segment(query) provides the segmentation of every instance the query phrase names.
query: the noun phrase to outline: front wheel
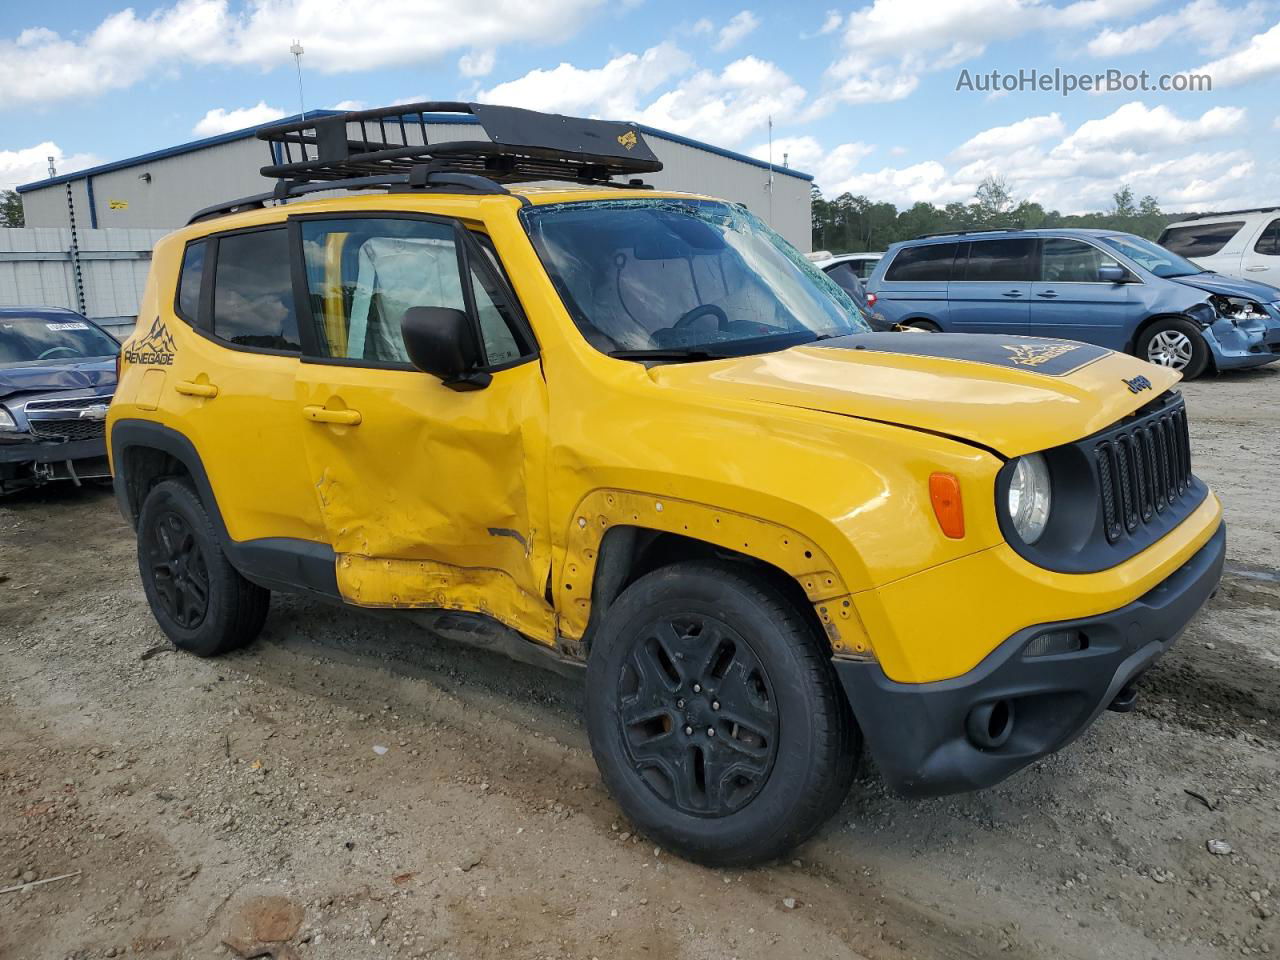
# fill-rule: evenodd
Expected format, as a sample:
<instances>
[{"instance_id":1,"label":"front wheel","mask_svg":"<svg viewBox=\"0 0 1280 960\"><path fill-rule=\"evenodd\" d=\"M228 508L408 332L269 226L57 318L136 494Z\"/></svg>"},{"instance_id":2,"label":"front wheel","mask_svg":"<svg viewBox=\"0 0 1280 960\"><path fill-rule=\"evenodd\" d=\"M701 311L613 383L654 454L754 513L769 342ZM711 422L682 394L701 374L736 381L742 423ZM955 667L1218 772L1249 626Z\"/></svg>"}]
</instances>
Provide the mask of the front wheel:
<instances>
[{"instance_id":1,"label":"front wheel","mask_svg":"<svg viewBox=\"0 0 1280 960\"><path fill-rule=\"evenodd\" d=\"M216 656L247 644L260 632L268 610L270 592L244 579L225 556L207 511L192 488L178 479L160 481L147 495L140 512L137 531L139 568L144 590L158 624L176 647L203 657Z\"/></svg>"},{"instance_id":2,"label":"front wheel","mask_svg":"<svg viewBox=\"0 0 1280 960\"><path fill-rule=\"evenodd\" d=\"M1144 331L1138 340L1136 352L1138 356L1150 362L1177 370L1188 380L1196 378L1204 372L1209 363L1209 350L1200 332L1194 324L1184 319L1172 317L1156 321Z\"/></svg>"},{"instance_id":3,"label":"front wheel","mask_svg":"<svg viewBox=\"0 0 1280 960\"><path fill-rule=\"evenodd\" d=\"M594 755L605 784L628 817L646 835L682 856L712 866L748 865L779 857L811 835L840 806L853 775L861 740L825 644L789 600L764 579L737 565L691 561L662 568L633 583L610 608L591 647L587 672L586 723Z\"/></svg>"}]
</instances>

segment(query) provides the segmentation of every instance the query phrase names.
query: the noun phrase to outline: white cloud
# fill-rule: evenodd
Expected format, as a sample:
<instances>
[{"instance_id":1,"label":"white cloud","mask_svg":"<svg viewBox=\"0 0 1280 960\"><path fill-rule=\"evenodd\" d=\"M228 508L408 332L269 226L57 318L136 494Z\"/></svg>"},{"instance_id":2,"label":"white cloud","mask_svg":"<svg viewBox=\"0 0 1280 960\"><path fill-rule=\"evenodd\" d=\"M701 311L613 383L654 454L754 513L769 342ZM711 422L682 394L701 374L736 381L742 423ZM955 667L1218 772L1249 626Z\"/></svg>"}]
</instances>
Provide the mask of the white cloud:
<instances>
[{"instance_id":1,"label":"white cloud","mask_svg":"<svg viewBox=\"0 0 1280 960\"><path fill-rule=\"evenodd\" d=\"M703 17L695 21L689 29L691 34L698 35L705 35L714 32L714 26L712 22L709 18Z\"/></svg>"},{"instance_id":2,"label":"white cloud","mask_svg":"<svg viewBox=\"0 0 1280 960\"><path fill-rule=\"evenodd\" d=\"M805 91L773 63L747 56L729 64L721 71L695 70L694 60L669 41L639 53L623 53L598 68L582 68L565 62L552 69L536 69L519 78L477 93L477 100L556 112L577 113L612 119L631 120L731 146L765 126L770 115L778 119L795 115L804 101Z\"/></svg>"},{"instance_id":3,"label":"white cloud","mask_svg":"<svg viewBox=\"0 0 1280 960\"><path fill-rule=\"evenodd\" d=\"M678 47L669 42L647 49L641 54L625 53L615 57L599 68L580 68L564 61L551 69L536 69L515 80L504 82L477 94L478 101L563 113L589 113L611 119L634 119L639 110L639 98L692 68L693 60Z\"/></svg>"},{"instance_id":4,"label":"white cloud","mask_svg":"<svg viewBox=\"0 0 1280 960\"><path fill-rule=\"evenodd\" d=\"M1114 57L1134 54L1156 49L1171 40L1192 40L1202 45L1211 53L1221 52L1231 47L1236 36L1254 28L1262 21L1262 6L1254 1L1238 8L1227 8L1215 0L1194 0L1180 10L1148 19L1124 29L1105 29L1090 41L1087 48L1089 53L1097 57Z\"/></svg>"},{"instance_id":5,"label":"white cloud","mask_svg":"<svg viewBox=\"0 0 1280 960\"><path fill-rule=\"evenodd\" d=\"M843 22L843 16L839 10L829 10L827 13L823 23L818 32L821 35L833 33L838 30Z\"/></svg>"},{"instance_id":6,"label":"white cloud","mask_svg":"<svg viewBox=\"0 0 1280 960\"><path fill-rule=\"evenodd\" d=\"M960 158L971 158L1003 154L1033 144L1061 137L1067 130L1057 112L1048 115L1029 117L1006 126L994 127L976 134L954 151L953 156Z\"/></svg>"},{"instance_id":7,"label":"white cloud","mask_svg":"<svg viewBox=\"0 0 1280 960\"><path fill-rule=\"evenodd\" d=\"M492 48L483 50L472 51L460 57L458 63L459 70L462 75L468 77L483 77L491 73L495 65L496 53Z\"/></svg>"},{"instance_id":8,"label":"white cloud","mask_svg":"<svg viewBox=\"0 0 1280 960\"><path fill-rule=\"evenodd\" d=\"M259 101L255 106L228 110L224 108L210 109L194 127L192 132L199 137L213 136L265 123L285 116L284 110L268 105L263 101Z\"/></svg>"},{"instance_id":9,"label":"white cloud","mask_svg":"<svg viewBox=\"0 0 1280 960\"><path fill-rule=\"evenodd\" d=\"M257 0L234 12L228 0L178 0L141 17L130 8L110 15L84 34L65 37L44 27L26 29L15 38L0 40L0 108L94 95L106 90L126 88L162 70L205 65L256 66L264 69L289 65L289 45L295 37L304 45L303 68L329 74L378 69L438 59L454 51L489 50L506 44L561 40L578 28L602 0L546 0L532 5L523 0L474 0L461 17L453 0L298 0Z\"/></svg>"},{"instance_id":10,"label":"white cloud","mask_svg":"<svg viewBox=\"0 0 1280 960\"><path fill-rule=\"evenodd\" d=\"M816 142L808 147L819 159L810 161L824 194L831 197L847 191L904 207L921 200L941 205L970 199L984 176L995 175L1005 178L1014 195L1069 214L1107 208L1114 193L1127 183L1137 195L1154 194L1166 210L1191 210L1252 205L1280 190L1280 178L1268 164L1259 164L1249 150L1239 147L1233 135L1246 127L1246 111L1232 107L1215 107L1197 117L1183 118L1164 107L1133 102L1068 131L1058 114L1036 116L975 134L949 154L946 162L932 161L868 171L859 169L860 158L822 176L823 149ZM1218 139L1231 145L1225 150L1197 150L1194 145Z\"/></svg>"},{"instance_id":11,"label":"white cloud","mask_svg":"<svg viewBox=\"0 0 1280 960\"><path fill-rule=\"evenodd\" d=\"M717 41L714 46L715 50L721 52L726 51L737 44L761 25L759 18L749 10L743 10L731 18L728 22L719 32Z\"/></svg>"},{"instance_id":12,"label":"white cloud","mask_svg":"<svg viewBox=\"0 0 1280 960\"><path fill-rule=\"evenodd\" d=\"M1268 30L1252 37L1247 45L1233 53L1188 72L1192 74L1207 74L1211 76L1215 87L1236 85L1280 72L1280 22Z\"/></svg>"},{"instance_id":13,"label":"white cloud","mask_svg":"<svg viewBox=\"0 0 1280 960\"><path fill-rule=\"evenodd\" d=\"M365 101L354 99L346 99L334 104L330 109L342 111L358 111L366 109L367 105Z\"/></svg>"},{"instance_id":14,"label":"white cloud","mask_svg":"<svg viewBox=\"0 0 1280 960\"><path fill-rule=\"evenodd\" d=\"M818 140L811 136L774 138L772 154L774 163L781 165L784 154L790 167L813 175L817 184L822 187L828 184L842 182L853 176L862 159L874 151L876 147L860 142L843 143L830 150L824 149ZM765 142L745 151L750 155L762 160L769 160L769 144Z\"/></svg>"},{"instance_id":15,"label":"white cloud","mask_svg":"<svg viewBox=\"0 0 1280 960\"><path fill-rule=\"evenodd\" d=\"M827 88L815 103L810 115L818 115L841 103L892 102L909 96L918 86L923 73L947 69L982 55L991 43L1010 40L1035 31L1052 32L1055 36L1066 30L1080 29L1104 20L1123 17L1152 5L1159 0L1079 0L1059 7L1040 0L877 0L851 13L843 23L842 54L826 71Z\"/></svg>"},{"instance_id":16,"label":"white cloud","mask_svg":"<svg viewBox=\"0 0 1280 960\"><path fill-rule=\"evenodd\" d=\"M12 189L19 185L48 178L48 158L53 157L58 175L72 172L101 163L101 158L89 153L66 155L55 142L45 141L34 146L15 150L0 150L0 189Z\"/></svg>"}]
</instances>

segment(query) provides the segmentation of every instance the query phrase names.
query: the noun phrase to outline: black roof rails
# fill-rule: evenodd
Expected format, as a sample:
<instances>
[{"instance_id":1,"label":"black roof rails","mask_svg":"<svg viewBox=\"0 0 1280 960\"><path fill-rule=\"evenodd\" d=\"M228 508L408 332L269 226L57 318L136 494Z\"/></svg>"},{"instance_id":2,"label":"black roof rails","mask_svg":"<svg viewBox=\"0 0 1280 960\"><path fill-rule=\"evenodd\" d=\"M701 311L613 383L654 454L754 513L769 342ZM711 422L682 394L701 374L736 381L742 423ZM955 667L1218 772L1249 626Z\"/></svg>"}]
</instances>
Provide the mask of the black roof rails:
<instances>
[{"instance_id":1,"label":"black roof rails","mask_svg":"<svg viewBox=\"0 0 1280 960\"><path fill-rule=\"evenodd\" d=\"M1023 227L993 227L987 228L943 231L918 235L914 239L923 239L950 236L960 236L983 233L1018 232L1028 229Z\"/></svg>"},{"instance_id":2,"label":"black roof rails","mask_svg":"<svg viewBox=\"0 0 1280 960\"><path fill-rule=\"evenodd\" d=\"M1227 211L1218 211L1212 212L1194 213L1183 215L1180 219L1189 221L1211 217L1227 216L1254 213L1269 213L1280 210L1280 207L1271 206L1273 207L1261 207Z\"/></svg>"},{"instance_id":3,"label":"black roof rails","mask_svg":"<svg viewBox=\"0 0 1280 960\"><path fill-rule=\"evenodd\" d=\"M663 168L634 124L563 116L511 107L472 103L428 101L325 116L266 127L257 134L271 146L272 162L261 169L262 176L304 181L335 180L392 173L407 173L414 167L428 163L438 170L481 175L499 184L550 180L613 185L612 178L655 172ZM474 116L488 138L430 143L428 115L453 114Z\"/></svg>"}]
</instances>

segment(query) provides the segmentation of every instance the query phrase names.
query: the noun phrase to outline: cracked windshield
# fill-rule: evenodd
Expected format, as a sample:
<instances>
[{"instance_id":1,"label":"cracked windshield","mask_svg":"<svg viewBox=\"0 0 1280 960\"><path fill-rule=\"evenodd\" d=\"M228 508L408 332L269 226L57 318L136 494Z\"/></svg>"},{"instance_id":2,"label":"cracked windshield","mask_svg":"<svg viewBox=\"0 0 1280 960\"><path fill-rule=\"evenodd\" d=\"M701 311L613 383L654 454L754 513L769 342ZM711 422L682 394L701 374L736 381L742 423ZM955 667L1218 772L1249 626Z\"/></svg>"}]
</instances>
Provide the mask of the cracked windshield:
<instances>
[{"instance_id":1,"label":"cracked windshield","mask_svg":"<svg viewBox=\"0 0 1280 960\"><path fill-rule=\"evenodd\" d=\"M709 201L648 198L551 205L527 210L524 214L533 242L581 333L597 349L615 356L687 356L692 359L775 350L802 343L870 330L864 315L846 293L755 216L736 206Z\"/></svg>"}]
</instances>

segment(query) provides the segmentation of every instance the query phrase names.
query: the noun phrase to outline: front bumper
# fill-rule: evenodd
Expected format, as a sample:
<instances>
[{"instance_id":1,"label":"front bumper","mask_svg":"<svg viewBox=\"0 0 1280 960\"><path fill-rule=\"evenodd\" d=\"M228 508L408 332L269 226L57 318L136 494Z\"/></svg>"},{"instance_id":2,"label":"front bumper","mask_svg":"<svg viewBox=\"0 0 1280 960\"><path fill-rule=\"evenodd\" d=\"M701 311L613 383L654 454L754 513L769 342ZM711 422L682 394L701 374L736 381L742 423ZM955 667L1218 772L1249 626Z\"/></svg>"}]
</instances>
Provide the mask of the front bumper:
<instances>
[{"instance_id":1,"label":"front bumper","mask_svg":"<svg viewBox=\"0 0 1280 960\"><path fill-rule=\"evenodd\" d=\"M888 784L903 794L921 796L960 792L994 785L1032 762L1069 744L1109 706L1126 707L1132 702L1131 684L1176 641L1191 618L1218 588L1225 556L1225 525L1221 525L1209 540L1175 572L1135 601L1110 613L1024 628L1007 639L970 672L948 680L915 684L891 681L876 663L834 659L835 667L876 763ZM997 747L979 748L968 733L972 712L1002 703L1008 706L1009 726L1006 740ZM1078 630L1088 643L1081 651L1035 658L1023 657L1024 647L1042 633Z\"/></svg>"},{"instance_id":2,"label":"front bumper","mask_svg":"<svg viewBox=\"0 0 1280 960\"><path fill-rule=\"evenodd\" d=\"M1227 320L1219 320L1203 331L1204 337L1212 355L1217 370L1241 369L1259 366L1280 360L1280 319L1268 317L1267 319L1254 319L1235 324Z\"/></svg>"}]
</instances>

